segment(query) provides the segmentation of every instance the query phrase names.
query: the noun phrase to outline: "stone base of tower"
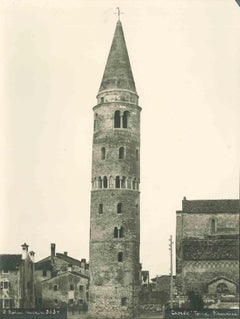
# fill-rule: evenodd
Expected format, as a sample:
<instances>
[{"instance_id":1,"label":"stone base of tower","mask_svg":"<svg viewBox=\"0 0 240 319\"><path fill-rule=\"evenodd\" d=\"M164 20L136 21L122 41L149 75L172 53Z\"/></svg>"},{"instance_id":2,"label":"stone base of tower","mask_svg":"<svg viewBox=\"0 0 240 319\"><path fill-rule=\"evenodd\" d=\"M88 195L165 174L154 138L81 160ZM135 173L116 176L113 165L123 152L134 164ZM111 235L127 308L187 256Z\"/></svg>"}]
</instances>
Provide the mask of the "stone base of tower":
<instances>
[{"instance_id":1,"label":"stone base of tower","mask_svg":"<svg viewBox=\"0 0 240 319\"><path fill-rule=\"evenodd\" d=\"M105 319L136 318L138 315L139 302L138 301L139 290L138 287L121 287L119 288L111 286L103 287L99 286L92 289L90 297L88 315L88 319L99 319L103 318ZM122 299L123 291L126 298Z\"/></svg>"}]
</instances>

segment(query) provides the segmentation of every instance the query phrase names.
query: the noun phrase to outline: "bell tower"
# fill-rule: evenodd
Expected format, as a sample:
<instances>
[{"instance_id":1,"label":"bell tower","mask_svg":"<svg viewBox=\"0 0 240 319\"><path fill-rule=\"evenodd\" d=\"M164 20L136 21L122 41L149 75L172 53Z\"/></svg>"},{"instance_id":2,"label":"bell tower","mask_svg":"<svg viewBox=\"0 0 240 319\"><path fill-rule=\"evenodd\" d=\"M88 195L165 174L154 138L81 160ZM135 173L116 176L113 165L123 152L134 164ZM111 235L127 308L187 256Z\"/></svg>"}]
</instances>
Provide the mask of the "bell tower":
<instances>
[{"instance_id":1,"label":"bell tower","mask_svg":"<svg viewBox=\"0 0 240 319\"><path fill-rule=\"evenodd\" d=\"M89 318L133 318L137 315L140 274L139 252L140 240L140 194L139 190L140 180L140 115L141 109L138 105L138 97L130 63L121 22L118 18L112 43L97 98L97 105L93 107L94 117L94 127L92 151L92 179L90 229L90 276L89 299Z\"/></svg>"}]
</instances>

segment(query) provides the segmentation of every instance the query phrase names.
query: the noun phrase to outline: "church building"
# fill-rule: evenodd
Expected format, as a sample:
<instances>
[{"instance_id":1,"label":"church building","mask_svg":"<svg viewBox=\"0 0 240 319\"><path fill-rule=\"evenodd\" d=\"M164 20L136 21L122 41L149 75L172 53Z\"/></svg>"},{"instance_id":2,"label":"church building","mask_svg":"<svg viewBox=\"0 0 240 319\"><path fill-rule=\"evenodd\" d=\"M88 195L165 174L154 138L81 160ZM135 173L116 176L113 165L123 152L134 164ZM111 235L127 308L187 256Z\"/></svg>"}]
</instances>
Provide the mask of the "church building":
<instances>
[{"instance_id":1,"label":"church building","mask_svg":"<svg viewBox=\"0 0 240 319\"><path fill-rule=\"evenodd\" d=\"M133 318L137 315L141 268L139 261L140 231L140 194L139 190L140 178L140 118L141 108L138 104L138 97L129 59L122 26L120 19L118 19L111 47L97 97L97 105L93 106L94 118L94 126L92 152L92 179L90 229L90 272L89 301L89 317L94 318Z\"/></svg>"},{"instance_id":2,"label":"church building","mask_svg":"<svg viewBox=\"0 0 240 319\"><path fill-rule=\"evenodd\" d=\"M220 299L230 295L238 297L239 289L239 224L240 200L236 199L223 200L188 200L184 197L182 204L182 210L177 211L176 218L176 281L179 294L185 294L191 291L199 292L202 296L216 296Z\"/></svg>"}]
</instances>

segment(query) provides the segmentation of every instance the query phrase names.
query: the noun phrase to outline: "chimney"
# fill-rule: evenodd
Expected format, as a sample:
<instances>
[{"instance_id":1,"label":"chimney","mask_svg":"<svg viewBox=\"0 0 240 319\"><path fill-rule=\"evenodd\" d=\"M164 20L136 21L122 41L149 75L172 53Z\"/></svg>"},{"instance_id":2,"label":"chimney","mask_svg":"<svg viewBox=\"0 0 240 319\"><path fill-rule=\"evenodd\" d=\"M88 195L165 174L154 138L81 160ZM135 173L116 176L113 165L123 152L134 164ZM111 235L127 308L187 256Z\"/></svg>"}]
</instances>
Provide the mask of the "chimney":
<instances>
[{"instance_id":1,"label":"chimney","mask_svg":"<svg viewBox=\"0 0 240 319\"><path fill-rule=\"evenodd\" d=\"M22 246L21 244L22 250L22 259L25 260L27 256L28 252L28 250L29 244L28 246L25 242Z\"/></svg>"},{"instance_id":2,"label":"chimney","mask_svg":"<svg viewBox=\"0 0 240 319\"><path fill-rule=\"evenodd\" d=\"M67 256L68 254L68 252L64 251L64 255Z\"/></svg>"},{"instance_id":3,"label":"chimney","mask_svg":"<svg viewBox=\"0 0 240 319\"><path fill-rule=\"evenodd\" d=\"M55 251L56 247L55 243L51 243L51 257L55 257Z\"/></svg>"},{"instance_id":4,"label":"chimney","mask_svg":"<svg viewBox=\"0 0 240 319\"><path fill-rule=\"evenodd\" d=\"M30 257L33 263L34 263L35 259L35 252L34 251L30 251L30 253L29 251Z\"/></svg>"}]
</instances>

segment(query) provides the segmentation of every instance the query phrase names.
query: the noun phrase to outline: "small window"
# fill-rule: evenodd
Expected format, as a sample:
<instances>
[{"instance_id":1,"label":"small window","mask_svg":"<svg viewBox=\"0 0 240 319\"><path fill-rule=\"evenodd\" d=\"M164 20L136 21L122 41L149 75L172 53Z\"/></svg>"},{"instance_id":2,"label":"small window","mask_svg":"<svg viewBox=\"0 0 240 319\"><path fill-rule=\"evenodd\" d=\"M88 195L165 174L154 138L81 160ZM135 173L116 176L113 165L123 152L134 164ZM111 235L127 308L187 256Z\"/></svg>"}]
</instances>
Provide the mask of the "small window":
<instances>
[{"instance_id":1,"label":"small window","mask_svg":"<svg viewBox=\"0 0 240 319\"><path fill-rule=\"evenodd\" d=\"M127 177L123 176L121 182L121 188L126 188L126 178Z\"/></svg>"},{"instance_id":2,"label":"small window","mask_svg":"<svg viewBox=\"0 0 240 319\"><path fill-rule=\"evenodd\" d=\"M128 298L124 297L122 298L121 299L121 306L126 306L127 304L127 299Z\"/></svg>"},{"instance_id":3,"label":"small window","mask_svg":"<svg viewBox=\"0 0 240 319\"><path fill-rule=\"evenodd\" d=\"M102 178L100 177L98 177L98 185L99 189L102 189Z\"/></svg>"},{"instance_id":4,"label":"small window","mask_svg":"<svg viewBox=\"0 0 240 319\"><path fill-rule=\"evenodd\" d=\"M56 285L54 285L53 288L54 291L58 291L58 286Z\"/></svg>"},{"instance_id":5,"label":"small window","mask_svg":"<svg viewBox=\"0 0 240 319\"><path fill-rule=\"evenodd\" d=\"M139 150L136 150L136 161L140 160L139 159Z\"/></svg>"},{"instance_id":6,"label":"small window","mask_svg":"<svg viewBox=\"0 0 240 319\"><path fill-rule=\"evenodd\" d=\"M118 228L116 227L114 227L114 238L118 238Z\"/></svg>"},{"instance_id":7,"label":"small window","mask_svg":"<svg viewBox=\"0 0 240 319\"><path fill-rule=\"evenodd\" d=\"M124 237L124 229L122 226L119 231L119 237L122 238Z\"/></svg>"},{"instance_id":8,"label":"small window","mask_svg":"<svg viewBox=\"0 0 240 319\"><path fill-rule=\"evenodd\" d=\"M122 213L122 203L118 203L117 206L117 213L120 214Z\"/></svg>"},{"instance_id":9,"label":"small window","mask_svg":"<svg viewBox=\"0 0 240 319\"><path fill-rule=\"evenodd\" d=\"M137 203L135 206L135 213L138 214L139 214L139 205Z\"/></svg>"},{"instance_id":10,"label":"small window","mask_svg":"<svg viewBox=\"0 0 240 319\"><path fill-rule=\"evenodd\" d=\"M211 220L211 233L214 234L216 233L216 221L213 217Z\"/></svg>"},{"instance_id":11,"label":"small window","mask_svg":"<svg viewBox=\"0 0 240 319\"><path fill-rule=\"evenodd\" d=\"M3 287L4 289L8 289L9 287L9 283L10 282L7 281L3 282Z\"/></svg>"},{"instance_id":12,"label":"small window","mask_svg":"<svg viewBox=\"0 0 240 319\"><path fill-rule=\"evenodd\" d=\"M104 97L101 97L101 103L104 103Z\"/></svg>"},{"instance_id":13,"label":"small window","mask_svg":"<svg viewBox=\"0 0 240 319\"><path fill-rule=\"evenodd\" d=\"M101 160L104 160L106 157L106 151L105 147L102 147L101 150Z\"/></svg>"},{"instance_id":14,"label":"small window","mask_svg":"<svg viewBox=\"0 0 240 319\"><path fill-rule=\"evenodd\" d=\"M70 290L74 290L74 285L72 284L70 284Z\"/></svg>"},{"instance_id":15,"label":"small window","mask_svg":"<svg viewBox=\"0 0 240 319\"><path fill-rule=\"evenodd\" d=\"M118 262L122 262L123 260L123 252L119 252L118 255L118 259L117 257L118 261Z\"/></svg>"},{"instance_id":16,"label":"small window","mask_svg":"<svg viewBox=\"0 0 240 319\"><path fill-rule=\"evenodd\" d=\"M45 277L47 276L47 270L43 270L42 272L42 276Z\"/></svg>"},{"instance_id":17,"label":"small window","mask_svg":"<svg viewBox=\"0 0 240 319\"><path fill-rule=\"evenodd\" d=\"M132 182L132 189L135 190L136 188L136 182L135 178Z\"/></svg>"},{"instance_id":18,"label":"small window","mask_svg":"<svg viewBox=\"0 0 240 319\"><path fill-rule=\"evenodd\" d=\"M128 128L129 113L128 111L124 111L123 116L123 128Z\"/></svg>"},{"instance_id":19,"label":"small window","mask_svg":"<svg viewBox=\"0 0 240 319\"><path fill-rule=\"evenodd\" d=\"M118 176L116 176L115 187L116 188L120 188L120 177Z\"/></svg>"},{"instance_id":20,"label":"small window","mask_svg":"<svg viewBox=\"0 0 240 319\"><path fill-rule=\"evenodd\" d=\"M119 150L119 159L124 159L125 155L125 151L124 147L120 147Z\"/></svg>"},{"instance_id":21,"label":"small window","mask_svg":"<svg viewBox=\"0 0 240 319\"><path fill-rule=\"evenodd\" d=\"M106 176L104 176L103 181L103 187L106 188L108 187L108 181Z\"/></svg>"},{"instance_id":22,"label":"small window","mask_svg":"<svg viewBox=\"0 0 240 319\"><path fill-rule=\"evenodd\" d=\"M74 300L73 299L69 299L68 301L69 305L73 305L74 304Z\"/></svg>"},{"instance_id":23,"label":"small window","mask_svg":"<svg viewBox=\"0 0 240 319\"><path fill-rule=\"evenodd\" d=\"M58 300L56 298L54 301L54 305L57 306L58 304Z\"/></svg>"},{"instance_id":24,"label":"small window","mask_svg":"<svg viewBox=\"0 0 240 319\"><path fill-rule=\"evenodd\" d=\"M5 268L6 269L3 269L2 273L4 274L8 274L9 272L9 270Z\"/></svg>"},{"instance_id":25,"label":"small window","mask_svg":"<svg viewBox=\"0 0 240 319\"><path fill-rule=\"evenodd\" d=\"M98 114L96 112L94 119L94 131L96 131L97 127Z\"/></svg>"},{"instance_id":26,"label":"small window","mask_svg":"<svg viewBox=\"0 0 240 319\"><path fill-rule=\"evenodd\" d=\"M99 204L98 210L99 212L99 214L103 214L103 204Z\"/></svg>"},{"instance_id":27,"label":"small window","mask_svg":"<svg viewBox=\"0 0 240 319\"><path fill-rule=\"evenodd\" d=\"M114 128L120 128L121 122L120 112L118 109L116 112L115 110L114 117Z\"/></svg>"},{"instance_id":28,"label":"small window","mask_svg":"<svg viewBox=\"0 0 240 319\"><path fill-rule=\"evenodd\" d=\"M82 292L84 291L84 286L82 285L79 286L79 291Z\"/></svg>"}]
</instances>

